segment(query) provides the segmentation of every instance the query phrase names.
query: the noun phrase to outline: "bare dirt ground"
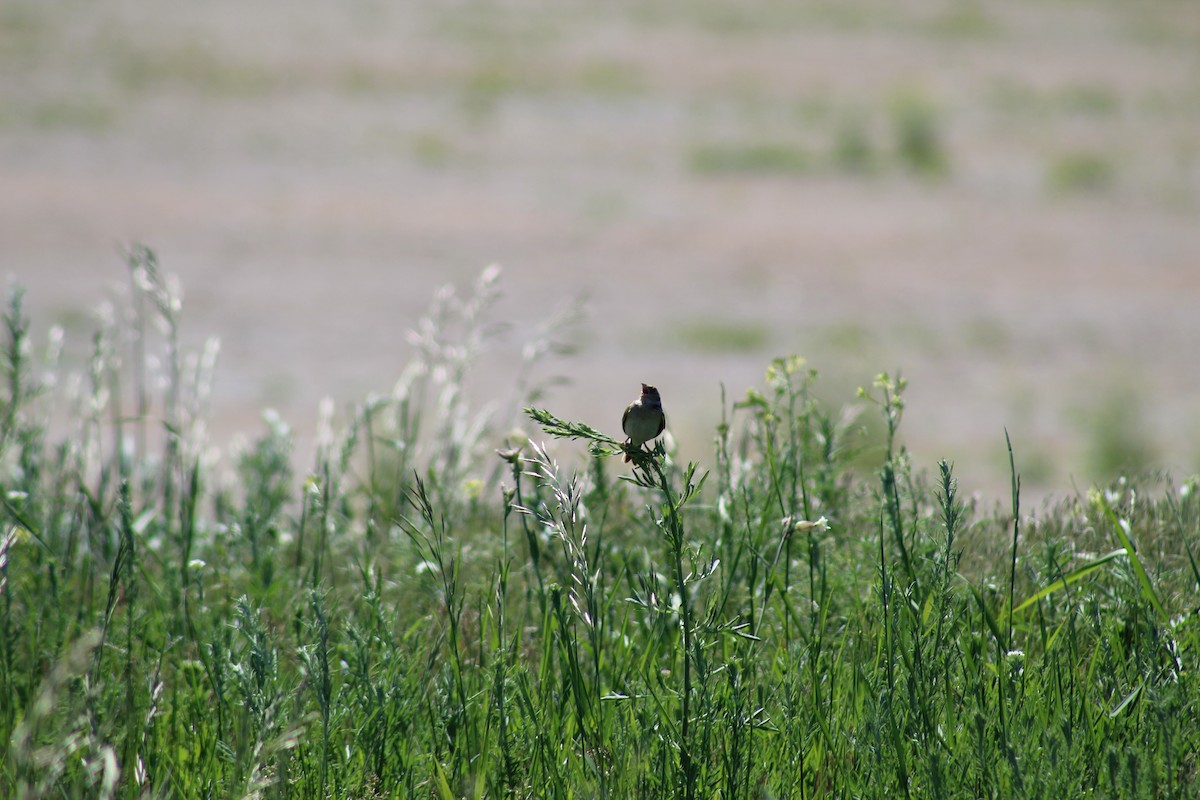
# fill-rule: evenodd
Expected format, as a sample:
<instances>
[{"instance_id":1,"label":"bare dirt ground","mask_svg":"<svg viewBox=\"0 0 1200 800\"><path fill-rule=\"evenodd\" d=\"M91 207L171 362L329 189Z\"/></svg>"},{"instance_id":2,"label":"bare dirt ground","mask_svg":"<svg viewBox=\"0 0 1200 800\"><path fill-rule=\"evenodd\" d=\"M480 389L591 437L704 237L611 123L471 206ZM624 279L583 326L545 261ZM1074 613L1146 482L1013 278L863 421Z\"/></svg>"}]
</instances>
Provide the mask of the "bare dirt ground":
<instances>
[{"instance_id":1,"label":"bare dirt ground","mask_svg":"<svg viewBox=\"0 0 1200 800\"><path fill-rule=\"evenodd\" d=\"M23 286L38 331L59 323L80 352L88 346L91 310L126 280L118 251L133 240L149 245L184 288L183 336L191 348L213 334L223 343L212 409L217 437L258 433L258 412L270 405L307 436L324 395L346 404L389 387L409 357L405 337L442 283L466 287L488 263L505 268L497 316L513 328L481 366L476 385L481 400L512 386L517 344L543 320L587 295L578 354L549 368L572 379L545 400L557 413L613 428L640 380L658 383L684 454L707 459L722 382L732 397L757 384L771 356L798 352L820 371L822 392L839 404L880 370L900 370L911 381L903 432L919 466L955 460L963 488L1001 497L1008 477L1003 429L1011 433L1027 486L1060 493L1105 477L1104 452L1180 475L1200 467L1200 313L1200 13L1192 0L1071 2L659 3L206 3L171 9L143 0L103 3L6 0L0 13L0 242L4 270Z\"/></svg>"}]
</instances>

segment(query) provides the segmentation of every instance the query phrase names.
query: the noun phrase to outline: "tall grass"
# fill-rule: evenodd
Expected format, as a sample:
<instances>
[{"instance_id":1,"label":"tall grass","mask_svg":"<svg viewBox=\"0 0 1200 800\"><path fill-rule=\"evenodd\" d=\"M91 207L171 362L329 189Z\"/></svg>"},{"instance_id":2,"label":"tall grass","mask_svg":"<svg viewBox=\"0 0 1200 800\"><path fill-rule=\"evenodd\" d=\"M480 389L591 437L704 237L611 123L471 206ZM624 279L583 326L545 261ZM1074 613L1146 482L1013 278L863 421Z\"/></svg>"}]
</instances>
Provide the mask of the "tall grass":
<instances>
[{"instance_id":1,"label":"tall grass","mask_svg":"<svg viewBox=\"0 0 1200 800\"><path fill-rule=\"evenodd\" d=\"M950 463L914 466L900 436L905 382L885 375L859 395L858 413L879 413L886 435L880 447L859 434L858 416L824 407L812 390L819 376L794 357L771 362L763 386L724 406L709 464L681 464L661 441L623 465L620 443L594 425L528 407L526 435L502 439L514 416L472 405L462 385L487 342L496 275L489 271L468 295L445 291L414 334L415 356L390 395L370 397L338 422L327 408L314 464L294 464L291 432L274 416L253 443L214 462L204 431L204 409L216 348L189 355L178 346L180 303L149 250L130 252L131 301L98 329L86 375L62 376L57 333L40 355L16 291L7 302L0 403L0 743L0 795L8 797L706 797L1192 797L1198 777L1197 675L1200 500L1196 483L1131 477L1029 513L1020 509L1019 444L1012 446L1013 498L1004 508L963 494ZM540 387L516 364L517 406L532 406ZM551 334L525 350L531 362L558 349Z\"/></svg>"}]
</instances>

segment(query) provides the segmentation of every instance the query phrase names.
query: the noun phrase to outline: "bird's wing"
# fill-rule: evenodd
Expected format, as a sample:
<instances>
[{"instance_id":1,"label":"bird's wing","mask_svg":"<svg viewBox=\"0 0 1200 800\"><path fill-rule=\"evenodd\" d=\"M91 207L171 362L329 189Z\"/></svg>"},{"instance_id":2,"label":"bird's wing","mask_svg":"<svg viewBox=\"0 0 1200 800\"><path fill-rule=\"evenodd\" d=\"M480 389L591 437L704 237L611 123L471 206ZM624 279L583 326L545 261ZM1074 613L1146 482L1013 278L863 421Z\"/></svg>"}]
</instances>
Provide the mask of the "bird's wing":
<instances>
[{"instance_id":1,"label":"bird's wing","mask_svg":"<svg viewBox=\"0 0 1200 800\"><path fill-rule=\"evenodd\" d=\"M622 424L621 422L622 431L625 432L626 430L626 424L632 408L632 404L625 409L622 418Z\"/></svg>"},{"instance_id":2,"label":"bird's wing","mask_svg":"<svg viewBox=\"0 0 1200 800\"><path fill-rule=\"evenodd\" d=\"M665 413L660 415L660 419L658 427L654 438L662 434L665 428L666 420Z\"/></svg>"}]
</instances>

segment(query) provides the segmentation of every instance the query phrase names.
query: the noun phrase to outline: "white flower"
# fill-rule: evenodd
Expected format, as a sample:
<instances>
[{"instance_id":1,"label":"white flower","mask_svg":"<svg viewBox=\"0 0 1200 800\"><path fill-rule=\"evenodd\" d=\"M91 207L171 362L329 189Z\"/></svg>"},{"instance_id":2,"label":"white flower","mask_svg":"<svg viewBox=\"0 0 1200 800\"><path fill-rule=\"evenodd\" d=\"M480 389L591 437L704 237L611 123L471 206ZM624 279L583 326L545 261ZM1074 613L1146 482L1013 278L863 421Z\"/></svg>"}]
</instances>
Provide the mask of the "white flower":
<instances>
[{"instance_id":1,"label":"white flower","mask_svg":"<svg viewBox=\"0 0 1200 800\"><path fill-rule=\"evenodd\" d=\"M818 520L814 521L799 519L789 516L781 520L786 535L793 533L807 533L811 531L822 533L829 529L829 522L825 516L821 516Z\"/></svg>"}]
</instances>

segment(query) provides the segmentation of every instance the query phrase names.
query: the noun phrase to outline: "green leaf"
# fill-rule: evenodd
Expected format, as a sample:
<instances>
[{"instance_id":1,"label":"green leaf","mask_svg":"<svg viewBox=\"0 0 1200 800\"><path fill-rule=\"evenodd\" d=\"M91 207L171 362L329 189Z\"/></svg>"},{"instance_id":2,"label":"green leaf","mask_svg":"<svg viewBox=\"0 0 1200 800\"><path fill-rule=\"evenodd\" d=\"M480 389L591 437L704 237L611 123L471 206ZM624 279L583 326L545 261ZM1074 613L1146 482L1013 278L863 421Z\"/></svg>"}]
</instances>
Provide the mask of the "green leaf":
<instances>
[{"instance_id":1,"label":"green leaf","mask_svg":"<svg viewBox=\"0 0 1200 800\"><path fill-rule=\"evenodd\" d=\"M1056 591L1063 589L1081 580L1118 557L1127 554L1123 548L1111 551L1096 559L1089 561L1067 574L1063 575L1052 583L1027 598L1013 609L1017 613Z\"/></svg>"},{"instance_id":2,"label":"green leaf","mask_svg":"<svg viewBox=\"0 0 1200 800\"><path fill-rule=\"evenodd\" d=\"M1131 565L1140 584L1143 597L1151 604L1164 621L1167 617L1166 612L1155 592L1148 576L1137 554L1133 543L1126 528L1128 522L1120 519L1103 496L1098 494L1095 501L1097 506L1112 526L1119 540L1129 557Z\"/></svg>"},{"instance_id":3,"label":"green leaf","mask_svg":"<svg viewBox=\"0 0 1200 800\"><path fill-rule=\"evenodd\" d=\"M1114 708L1108 714L1109 718L1114 718L1118 716L1140 696L1144 684L1140 684L1135 688Z\"/></svg>"},{"instance_id":4,"label":"green leaf","mask_svg":"<svg viewBox=\"0 0 1200 800\"><path fill-rule=\"evenodd\" d=\"M439 761L434 760L435 776L435 784L440 800L455 800L454 794L451 790L448 783L446 774Z\"/></svg>"}]
</instances>

